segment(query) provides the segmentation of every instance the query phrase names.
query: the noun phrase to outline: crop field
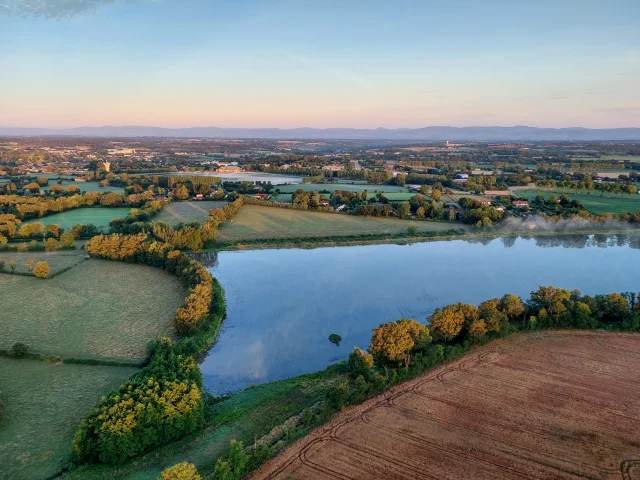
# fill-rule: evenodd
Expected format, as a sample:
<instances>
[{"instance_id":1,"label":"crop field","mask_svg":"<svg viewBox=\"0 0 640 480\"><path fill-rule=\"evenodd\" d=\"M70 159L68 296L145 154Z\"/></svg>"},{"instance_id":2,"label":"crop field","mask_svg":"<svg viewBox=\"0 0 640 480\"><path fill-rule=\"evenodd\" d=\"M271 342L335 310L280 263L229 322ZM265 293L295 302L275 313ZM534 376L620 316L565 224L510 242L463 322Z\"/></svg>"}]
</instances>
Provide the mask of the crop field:
<instances>
[{"instance_id":1,"label":"crop field","mask_svg":"<svg viewBox=\"0 0 640 480\"><path fill-rule=\"evenodd\" d=\"M216 208L222 208L228 203L224 201L193 201L189 202L172 202L152 219L157 222L165 222L172 226L178 225L179 223L203 222L207 219L209 211Z\"/></svg>"},{"instance_id":2,"label":"crop field","mask_svg":"<svg viewBox=\"0 0 640 480\"><path fill-rule=\"evenodd\" d=\"M0 318L0 349L8 349L16 342L26 343L31 350L39 353L88 358L139 360L145 358L147 343L161 335L172 336L171 320L185 296L185 291L176 278L160 269L154 267L91 259L81 263L70 270L48 280L0 273L0 303L2 307Z\"/></svg>"},{"instance_id":3,"label":"crop field","mask_svg":"<svg viewBox=\"0 0 640 480\"><path fill-rule=\"evenodd\" d=\"M58 224L61 228L66 229L78 224L84 224L82 225L92 224L98 227L108 227L110 221L116 218L123 218L127 216L130 210L129 208L91 207L86 208L79 208L39 218L29 220L23 223L28 223L40 222L44 225L51 224Z\"/></svg>"},{"instance_id":4,"label":"crop field","mask_svg":"<svg viewBox=\"0 0 640 480\"><path fill-rule=\"evenodd\" d=\"M232 241L262 239L344 236L370 234L390 234L405 233L412 221L387 218L376 218L337 214L295 210L249 205L244 205L231 222L227 222L221 227L219 239ZM448 222L414 221L418 232L435 231L439 232L467 227L460 224L453 224Z\"/></svg>"},{"instance_id":5,"label":"crop field","mask_svg":"<svg viewBox=\"0 0 640 480\"><path fill-rule=\"evenodd\" d=\"M38 361L0 358L0 397L5 407L6 418L0 427L0 478L15 480L42 480L52 477L68 464L72 453L72 440L80 419L99 402L101 396L120 385L135 372L135 368L74 365L56 365Z\"/></svg>"},{"instance_id":6,"label":"crop field","mask_svg":"<svg viewBox=\"0 0 640 480\"><path fill-rule=\"evenodd\" d=\"M54 252L45 252L41 251L33 252L19 253L11 251L0 251L0 262L4 262L4 272L10 272L11 270L9 265L11 260L15 261L17 273L29 273L28 265L29 260L40 261L45 261L49 264L51 275L64 270L73 267L86 259L86 251L78 249L75 250L61 250Z\"/></svg>"},{"instance_id":7,"label":"crop field","mask_svg":"<svg viewBox=\"0 0 640 480\"><path fill-rule=\"evenodd\" d=\"M602 155L600 158L586 157L575 158L575 160L584 161L593 161L597 162L612 161L621 161L640 162L640 156L626 155Z\"/></svg>"},{"instance_id":8,"label":"crop field","mask_svg":"<svg viewBox=\"0 0 640 480\"><path fill-rule=\"evenodd\" d=\"M640 413L640 335L591 332L546 332L517 336L488 344L454 362L448 363L363 404L343 411L331 423L295 444L281 455L263 466L252 479L366 479L370 478L417 479L546 479L553 478L640 479L640 443L638 433Z\"/></svg>"},{"instance_id":9,"label":"crop field","mask_svg":"<svg viewBox=\"0 0 640 480\"><path fill-rule=\"evenodd\" d=\"M595 192L590 195L581 194L565 193L569 198L577 200L582 204L585 209L594 214L601 215L610 213L615 214L634 213L640 209L640 195L619 197L612 197L602 196ZM564 193L560 192L555 192L531 190L518 190L517 195L530 200L541 194L546 199L552 196L558 198Z\"/></svg>"}]
</instances>

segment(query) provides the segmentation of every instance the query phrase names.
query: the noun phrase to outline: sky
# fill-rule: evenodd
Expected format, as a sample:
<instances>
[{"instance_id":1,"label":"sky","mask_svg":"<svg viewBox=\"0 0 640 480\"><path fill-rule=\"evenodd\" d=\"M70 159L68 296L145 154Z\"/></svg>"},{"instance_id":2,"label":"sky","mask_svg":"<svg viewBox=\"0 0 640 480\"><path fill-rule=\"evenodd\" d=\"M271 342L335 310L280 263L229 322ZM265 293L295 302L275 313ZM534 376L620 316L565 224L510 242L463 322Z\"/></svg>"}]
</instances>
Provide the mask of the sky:
<instances>
[{"instance_id":1,"label":"sky","mask_svg":"<svg viewBox=\"0 0 640 480\"><path fill-rule=\"evenodd\" d=\"M356 127L363 128L390 127L525 125L544 127L640 127L640 0L540 0L533 2L514 0L335 0L0 0L0 126L55 128L110 125L257 127Z\"/></svg>"}]
</instances>

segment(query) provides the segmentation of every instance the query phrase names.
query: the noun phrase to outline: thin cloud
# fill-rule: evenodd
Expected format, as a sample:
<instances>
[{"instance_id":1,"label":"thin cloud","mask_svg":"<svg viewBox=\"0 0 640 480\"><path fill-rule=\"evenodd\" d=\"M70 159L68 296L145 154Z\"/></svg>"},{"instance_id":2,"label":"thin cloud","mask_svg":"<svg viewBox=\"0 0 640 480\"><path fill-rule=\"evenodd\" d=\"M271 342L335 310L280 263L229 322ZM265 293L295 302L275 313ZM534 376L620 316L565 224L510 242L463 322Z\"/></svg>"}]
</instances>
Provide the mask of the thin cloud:
<instances>
[{"instance_id":1,"label":"thin cloud","mask_svg":"<svg viewBox=\"0 0 640 480\"><path fill-rule=\"evenodd\" d=\"M559 91L555 92L553 92L546 98L549 100L557 100L570 98L567 92Z\"/></svg>"},{"instance_id":2,"label":"thin cloud","mask_svg":"<svg viewBox=\"0 0 640 480\"><path fill-rule=\"evenodd\" d=\"M105 5L116 3L121 0L0 0L0 11L8 14L56 19L61 19L70 17L85 13L90 13Z\"/></svg>"},{"instance_id":3,"label":"thin cloud","mask_svg":"<svg viewBox=\"0 0 640 480\"><path fill-rule=\"evenodd\" d=\"M604 95L609 94L612 92L609 90L595 88L591 88L593 89L589 89L584 92L585 95Z\"/></svg>"},{"instance_id":4,"label":"thin cloud","mask_svg":"<svg viewBox=\"0 0 640 480\"><path fill-rule=\"evenodd\" d=\"M640 113L640 107L612 107L610 108L603 108L593 109L592 112L603 113Z\"/></svg>"},{"instance_id":5,"label":"thin cloud","mask_svg":"<svg viewBox=\"0 0 640 480\"><path fill-rule=\"evenodd\" d=\"M364 88L372 88L372 86L360 77L353 73L329 64L323 64L308 57L285 51L284 54L293 60L319 70L323 71L327 74L358 85Z\"/></svg>"}]
</instances>

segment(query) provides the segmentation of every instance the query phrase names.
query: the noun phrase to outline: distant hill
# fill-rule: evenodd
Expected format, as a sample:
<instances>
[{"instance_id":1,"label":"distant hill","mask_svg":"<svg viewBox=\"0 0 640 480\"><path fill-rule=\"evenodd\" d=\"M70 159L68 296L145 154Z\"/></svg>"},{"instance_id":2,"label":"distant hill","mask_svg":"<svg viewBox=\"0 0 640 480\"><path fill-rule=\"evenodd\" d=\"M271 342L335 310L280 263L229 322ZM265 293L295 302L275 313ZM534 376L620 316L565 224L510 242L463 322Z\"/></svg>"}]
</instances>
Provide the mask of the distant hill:
<instances>
[{"instance_id":1,"label":"distant hill","mask_svg":"<svg viewBox=\"0 0 640 480\"><path fill-rule=\"evenodd\" d=\"M173 129L169 128L142 126L104 126L100 127L82 127L63 129L0 127L0 136L71 136L94 137L175 137L280 139L369 140L442 141L446 140L455 141L595 141L599 140L640 141L640 128L591 129L578 127L566 128L540 128L524 126L500 127L459 127L435 126L412 129L407 128L391 129L384 128L370 129L330 128L326 129L304 128L283 129L273 128L238 128L196 127Z\"/></svg>"}]
</instances>

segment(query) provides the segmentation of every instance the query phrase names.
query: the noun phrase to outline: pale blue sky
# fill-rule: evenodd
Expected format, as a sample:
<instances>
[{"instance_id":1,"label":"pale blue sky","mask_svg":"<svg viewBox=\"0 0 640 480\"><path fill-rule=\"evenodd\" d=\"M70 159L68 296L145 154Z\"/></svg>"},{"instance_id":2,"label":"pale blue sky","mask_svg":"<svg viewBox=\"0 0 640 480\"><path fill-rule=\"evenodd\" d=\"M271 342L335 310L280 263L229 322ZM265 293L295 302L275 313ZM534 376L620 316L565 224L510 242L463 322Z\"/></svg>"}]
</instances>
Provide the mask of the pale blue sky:
<instances>
[{"instance_id":1,"label":"pale blue sky","mask_svg":"<svg viewBox=\"0 0 640 480\"><path fill-rule=\"evenodd\" d=\"M390 1L360 1L141 0L137 2L92 0L0 0L0 125L61 127L85 125L136 124L179 127L200 125L286 127L414 127L432 125L507 125L615 127L640 125L640 0L472 1L454 0Z\"/></svg>"}]
</instances>

